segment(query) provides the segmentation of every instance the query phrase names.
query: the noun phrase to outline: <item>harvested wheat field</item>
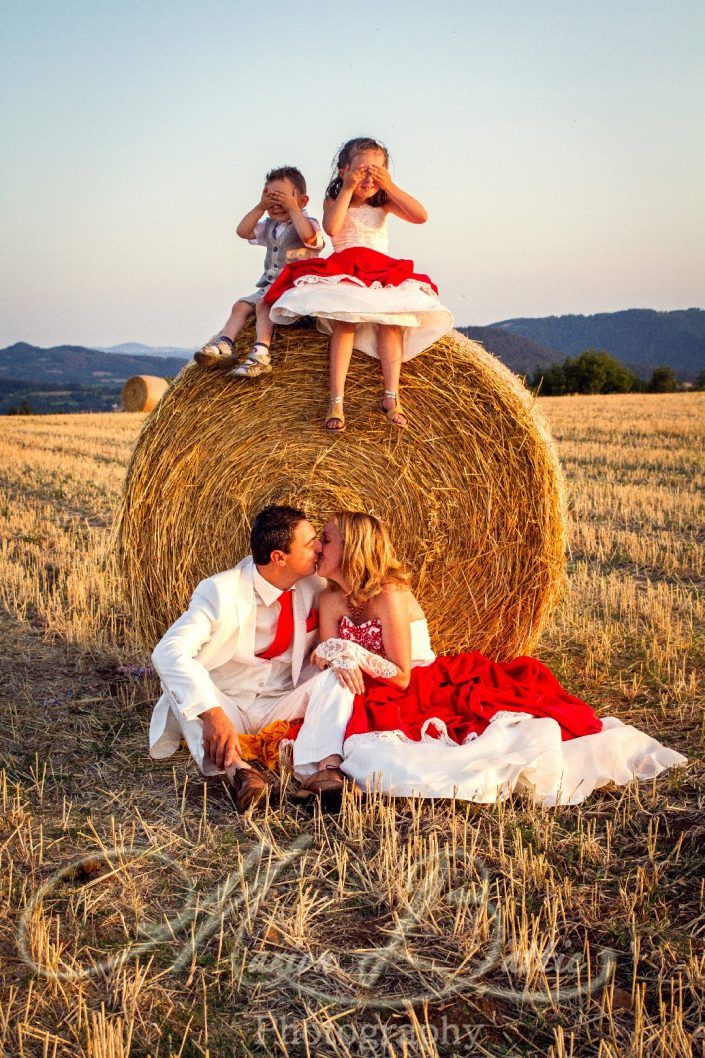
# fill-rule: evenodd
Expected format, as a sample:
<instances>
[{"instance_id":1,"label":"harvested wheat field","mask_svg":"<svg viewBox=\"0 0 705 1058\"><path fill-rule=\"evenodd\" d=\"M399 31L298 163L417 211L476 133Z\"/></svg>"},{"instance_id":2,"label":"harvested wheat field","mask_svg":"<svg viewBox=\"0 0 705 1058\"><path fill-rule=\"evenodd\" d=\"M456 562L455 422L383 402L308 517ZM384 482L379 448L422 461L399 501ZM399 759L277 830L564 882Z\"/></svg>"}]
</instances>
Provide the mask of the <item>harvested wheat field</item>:
<instances>
[{"instance_id":1,"label":"harvested wheat field","mask_svg":"<svg viewBox=\"0 0 705 1058\"><path fill-rule=\"evenodd\" d=\"M705 703L704 501L705 395L559 398L539 402L554 434L567 479L570 545L568 590L534 650L572 691L688 755L690 763L651 782L600 790L579 807L540 808L519 797L497 805L370 800L346 804L340 818L304 815L288 805L251 816L237 817L221 781L203 781L184 751L167 762L151 762L146 755L147 724L157 690L121 596L111 529L143 414L0 418L2 709L1 954L0 1052L9 1056L220 1058L243 1055L521 1055L671 1058L703 1054L705 961L703 710Z\"/></svg>"}]
</instances>

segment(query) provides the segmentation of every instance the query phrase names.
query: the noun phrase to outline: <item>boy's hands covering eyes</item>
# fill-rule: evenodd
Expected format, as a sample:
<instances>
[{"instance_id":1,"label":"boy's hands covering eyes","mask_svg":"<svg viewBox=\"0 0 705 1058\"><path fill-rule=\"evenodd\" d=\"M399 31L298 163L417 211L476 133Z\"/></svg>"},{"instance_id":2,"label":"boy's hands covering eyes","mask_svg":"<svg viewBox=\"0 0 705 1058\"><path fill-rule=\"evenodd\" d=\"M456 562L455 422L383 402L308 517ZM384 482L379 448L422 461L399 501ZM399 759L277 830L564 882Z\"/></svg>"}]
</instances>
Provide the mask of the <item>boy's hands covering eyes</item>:
<instances>
[{"instance_id":1,"label":"boy's hands covering eyes","mask_svg":"<svg viewBox=\"0 0 705 1058\"><path fill-rule=\"evenodd\" d=\"M269 195L270 203L278 206L288 212L294 212L299 210L299 206L296 192L292 189L282 189L272 190Z\"/></svg>"}]
</instances>

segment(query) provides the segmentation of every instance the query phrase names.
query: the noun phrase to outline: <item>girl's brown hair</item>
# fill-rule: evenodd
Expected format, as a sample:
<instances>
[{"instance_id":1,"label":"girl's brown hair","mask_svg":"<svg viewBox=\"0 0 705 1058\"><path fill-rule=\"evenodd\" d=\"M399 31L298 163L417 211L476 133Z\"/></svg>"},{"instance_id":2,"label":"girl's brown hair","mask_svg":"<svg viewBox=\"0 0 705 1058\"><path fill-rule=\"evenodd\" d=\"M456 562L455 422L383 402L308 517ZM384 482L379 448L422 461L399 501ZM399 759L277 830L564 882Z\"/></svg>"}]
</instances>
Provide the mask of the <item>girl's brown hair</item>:
<instances>
[{"instance_id":1,"label":"girl's brown hair","mask_svg":"<svg viewBox=\"0 0 705 1058\"><path fill-rule=\"evenodd\" d=\"M396 555L388 533L382 521L376 517L362 512L341 511L332 515L339 529L343 542L343 557L341 570L343 578L350 588L350 598L353 605L362 605L379 593L385 585L392 584L399 587L408 587L411 576ZM332 590L338 590L338 586L331 583Z\"/></svg>"},{"instance_id":2,"label":"girl's brown hair","mask_svg":"<svg viewBox=\"0 0 705 1058\"><path fill-rule=\"evenodd\" d=\"M351 162L355 154L368 150L379 150L384 154L385 166L389 167L389 154L387 148L381 143L369 137L357 137L346 142L340 149L333 161L333 177L326 190L325 197L333 199L337 198L343 185L343 181L339 174L339 169L345 169ZM381 189L370 198L368 204L374 206L384 206L389 200L387 193Z\"/></svg>"}]
</instances>

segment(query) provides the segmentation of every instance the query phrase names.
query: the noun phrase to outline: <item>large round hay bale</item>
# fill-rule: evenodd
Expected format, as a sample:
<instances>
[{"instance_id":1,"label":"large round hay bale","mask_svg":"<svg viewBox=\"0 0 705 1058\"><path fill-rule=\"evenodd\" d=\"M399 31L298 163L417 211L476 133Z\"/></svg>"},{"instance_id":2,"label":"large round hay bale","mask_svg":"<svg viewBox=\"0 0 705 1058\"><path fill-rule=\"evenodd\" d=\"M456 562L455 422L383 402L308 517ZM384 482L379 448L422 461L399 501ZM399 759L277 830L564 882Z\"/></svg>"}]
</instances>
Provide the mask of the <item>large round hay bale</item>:
<instances>
[{"instance_id":1,"label":"large round hay bale","mask_svg":"<svg viewBox=\"0 0 705 1058\"><path fill-rule=\"evenodd\" d=\"M327 340L311 329L281 328L273 346L273 373L251 381L232 378L226 363L207 370L193 365L180 375L143 427L132 455L117 529L128 599L144 645L151 646L184 609L198 580L235 564L248 552L251 518L267 503L291 503L303 507L319 525L330 512L343 508L371 511L385 518L398 550L414 572L416 589L429 619L434 645L438 653L476 648L499 660L530 651L550 616L564 581L565 527L562 478L549 433L530 394L509 370L478 345L454 331L403 367L401 392L411 425L406 432L394 427L376 410L383 390L378 364L360 353L353 356L346 396L347 432L335 435L322 430L327 404Z\"/></svg>"},{"instance_id":2,"label":"large round hay bale","mask_svg":"<svg viewBox=\"0 0 705 1058\"><path fill-rule=\"evenodd\" d=\"M121 396L123 410L129 412L148 412L152 411L168 388L169 384L164 378L148 375L137 375L130 378L124 385Z\"/></svg>"}]
</instances>

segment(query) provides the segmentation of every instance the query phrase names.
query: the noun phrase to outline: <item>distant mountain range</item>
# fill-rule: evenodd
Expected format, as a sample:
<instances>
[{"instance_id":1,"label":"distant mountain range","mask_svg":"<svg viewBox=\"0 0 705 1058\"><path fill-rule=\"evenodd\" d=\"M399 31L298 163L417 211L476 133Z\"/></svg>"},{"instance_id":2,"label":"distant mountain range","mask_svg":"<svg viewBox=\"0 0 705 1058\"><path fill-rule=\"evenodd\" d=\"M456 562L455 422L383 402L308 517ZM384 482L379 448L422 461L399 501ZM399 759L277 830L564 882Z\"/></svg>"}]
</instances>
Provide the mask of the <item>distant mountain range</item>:
<instances>
[{"instance_id":1,"label":"distant mountain range","mask_svg":"<svg viewBox=\"0 0 705 1058\"><path fill-rule=\"evenodd\" d=\"M486 327L462 326L459 330L479 342L518 374L529 375L538 367L547 367L590 348L607 351L647 380L655 366L669 365L682 381L693 381L705 368L705 310L695 308L668 312L640 309L589 316L572 315L504 320ZM124 382L134 374L152 374L162 377L174 377L193 353L190 349L167 346L151 347L137 343L126 343L99 350L66 344L45 350L21 341L0 351L0 415L23 404L38 412L50 411L106 410L117 405Z\"/></svg>"},{"instance_id":2,"label":"distant mountain range","mask_svg":"<svg viewBox=\"0 0 705 1058\"><path fill-rule=\"evenodd\" d=\"M482 344L486 350L494 355L519 375L529 375L538 367L546 367L556 363L562 363L565 357L561 352L545 347L530 339L501 330L494 326L482 327L469 326L457 328L469 338Z\"/></svg>"},{"instance_id":3,"label":"distant mountain range","mask_svg":"<svg viewBox=\"0 0 705 1058\"><path fill-rule=\"evenodd\" d=\"M108 347L95 346L97 350L105 353L131 355L161 357L189 359L195 351L196 347L186 348L167 346L152 347L139 343L124 343Z\"/></svg>"},{"instance_id":4,"label":"distant mountain range","mask_svg":"<svg viewBox=\"0 0 705 1058\"><path fill-rule=\"evenodd\" d=\"M629 366L642 378L648 378L654 366L669 365L680 379L691 381L705 369L705 310L697 308L664 312L647 309L634 309L588 316L574 315L510 319L491 324L489 330L522 337L561 354L563 358L576 355L588 348L605 350Z\"/></svg>"},{"instance_id":5,"label":"distant mountain range","mask_svg":"<svg viewBox=\"0 0 705 1058\"><path fill-rule=\"evenodd\" d=\"M168 357L156 355L126 355L107 353L78 346L62 346L44 349L21 342L0 350L0 414L7 414L10 410L27 406L36 413L109 410L118 404L123 384L135 374L149 374L164 377L174 377L186 361L186 357Z\"/></svg>"},{"instance_id":6,"label":"distant mountain range","mask_svg":"<svg viewBox=\"0 0 705 1058\"><path fill-rule=\"evenodd\" d=\"M9 379L103 387L122 384L135 374L152 374L162 376L174 376L183 365L187 357L168 357L156 355L129 355L103 352L78 346L61 346L44 349L21 342L0 350L0 379Z\"/></svg>"}]
</instances>

